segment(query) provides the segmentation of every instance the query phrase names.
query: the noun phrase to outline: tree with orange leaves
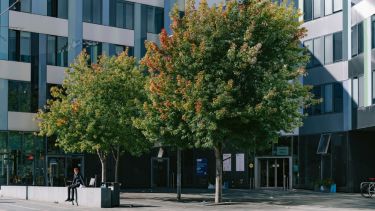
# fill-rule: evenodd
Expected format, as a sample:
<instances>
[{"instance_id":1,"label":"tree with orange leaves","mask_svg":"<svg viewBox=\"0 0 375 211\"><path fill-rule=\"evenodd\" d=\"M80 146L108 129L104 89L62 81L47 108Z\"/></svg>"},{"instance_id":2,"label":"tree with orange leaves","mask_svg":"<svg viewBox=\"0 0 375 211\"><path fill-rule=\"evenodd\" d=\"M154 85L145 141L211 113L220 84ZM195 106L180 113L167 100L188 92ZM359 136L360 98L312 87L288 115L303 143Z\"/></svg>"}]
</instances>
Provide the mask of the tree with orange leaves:
<instances>
[{"instance_id":1,"label":"tree with orange leaves","mask_svg":"<svg viewBox=\"0 0 375 211\"><path fill-rule=\"evenodd\" d=\"M202 0L198 8L194 7L195 1L189 0L185 7L185 15L181 18L176 7L171 14L172 22L171 27L173 35L169 37L164 29L160 35L160 47L151 42L147 42L147 52L142 62L150 71L150 78L146 90L150 102L144 104L145 115L138 125L149 139L160 141L171 145L203 147L214 150L216 161L216 184L215 203L221 202L222 194L222 147L250 148L255 141L257 146L267 146L278 139L280 131L289 132L302 125L302 115L300 109L313 103L310 87L303 86L299 80L305 73L304 67L308 59L307 51L301 47L300 42L306 31L298 20L300 13L291 5L278 5L268 0L246 0L241 3L234 1L227 1L226 5L216 5L210 8L205 0Z\"/></svg>"}]
</instances>

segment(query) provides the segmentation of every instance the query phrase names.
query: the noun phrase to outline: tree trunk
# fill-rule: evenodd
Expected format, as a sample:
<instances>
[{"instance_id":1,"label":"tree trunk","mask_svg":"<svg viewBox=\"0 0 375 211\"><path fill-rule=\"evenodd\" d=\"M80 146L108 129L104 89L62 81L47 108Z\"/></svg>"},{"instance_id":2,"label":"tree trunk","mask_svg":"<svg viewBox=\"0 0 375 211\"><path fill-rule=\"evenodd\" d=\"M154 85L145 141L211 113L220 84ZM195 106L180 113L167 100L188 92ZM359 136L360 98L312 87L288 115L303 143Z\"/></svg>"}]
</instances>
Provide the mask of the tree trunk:
<instances>
[{"instance_id":1,"label":"tree trunk","mask_svg":"<svg viewBox=\"0 0 375 211\"><path fill-rule=\"evenodd\" d=\"M216 176L215 195L215 203L220 203L222 200L222 161L222 144L220 143L214 147L216 164Z\"/></svg>"},{"instance_id":2,"label":"tree trunk","mask_svg":"<svg viewBox=\"0 0 375 211\"><path fill-rule=\"evenodd\" d=\"M116 150L115 163L115 182L118 183L119 169L120 154L120 150L118 146Z\"/></svg>"},{"instance_id":3,"label":"tree trunk","mask_svg":"<svg viewBox=\"0 0 375 211\"><path fill-rule=\"evenodd\" d=\"M177 180L176 178L177 184L177 200L180 201L181 199L181 149L177 149Z\"/></svg>"},{"instance_id":4,"label":"tree trunk","mask_svg":"<svg viewBox=\"0 0 375 211\"><path fill-rule=\"evenodd\" d=\"M101 169L102 167L101 172L102 176L101 177L101 182L103 183L107 181L107 156L106 154L101 152L98 149L97 153L99 157L101 164Z\"/></svg>"}]
</instances>

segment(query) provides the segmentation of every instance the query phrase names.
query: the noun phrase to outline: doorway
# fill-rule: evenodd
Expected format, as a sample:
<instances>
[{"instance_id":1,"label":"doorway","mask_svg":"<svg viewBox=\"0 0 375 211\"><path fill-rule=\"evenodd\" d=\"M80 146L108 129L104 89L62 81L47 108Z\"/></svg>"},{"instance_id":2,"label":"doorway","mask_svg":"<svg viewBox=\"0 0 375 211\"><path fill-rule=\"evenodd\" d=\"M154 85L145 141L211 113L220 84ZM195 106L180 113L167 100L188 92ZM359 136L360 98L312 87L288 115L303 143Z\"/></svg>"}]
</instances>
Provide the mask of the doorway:
<instances>
[{"instance_id":1,"label":"doorway","mask_svg":"<svg viewBox=\"0 0 375 211\"><path fill-rule=\"evenodd\" d=\"M292 188L292 161L291 157L255 157L255 188L280 188L287 189Z\"/></svg>"},{"instance_id":2,"label":"doorway","mask_svg":"<svg viewBox=\"0 0 375 211\"><path fill-rule=\"evenodd\" d=\"M84 178L84 157L81 155L58 155L54 156L51 155L47 156L47 169L48 167L47 175L46 180L47 178L47 185L50 186L66 186L66 182L67 180L71 180L73 176L73 168L79 168L82 175Z\"/></svg>"},{"instance_id":3,"label":"doorway","mask_svg":"<svg viewBox=\"0 0 375 211\"><path fill-rule=\"evenodd\" d=\"M159 158L153 157L155 158L151 158L151 188L168 188L169 186L169 158Z\"/></svg>"}]
</instances>

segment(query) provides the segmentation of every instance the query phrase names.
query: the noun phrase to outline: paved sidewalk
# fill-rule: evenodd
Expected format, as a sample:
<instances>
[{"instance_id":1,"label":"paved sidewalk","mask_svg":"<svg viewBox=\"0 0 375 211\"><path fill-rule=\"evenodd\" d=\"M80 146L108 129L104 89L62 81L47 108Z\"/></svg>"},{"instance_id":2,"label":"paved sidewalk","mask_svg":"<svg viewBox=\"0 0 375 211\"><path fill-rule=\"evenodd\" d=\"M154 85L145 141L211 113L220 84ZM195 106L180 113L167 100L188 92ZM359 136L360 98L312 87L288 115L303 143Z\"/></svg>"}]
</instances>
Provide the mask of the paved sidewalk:
<instances>
[{"instance_id":1,"label":"paved sidewalk","mask_svg":"<svg viewBox=\"0 0 375 211\"><path fill-rule=\"evenodd\" d=\"M308 211L317 210L331 211L368 210L375 210L375 198L371 199L364 198L357 194L335 193L337 194L315 192L302 190L292 191L270 190L225 190L223 196L224 202L218 205L213 203L214 192L211 190L184 189L182 197L184 199L180 202L176 202L176 194L173 192L160 190L156 191L146 190L131 190L121 193L121 207L106 210L138 210L143 211L147 210L154 211L176 211L181 210L185 211L212 210L270 210L274 211L289 210L304 210ZM95 209L79 206L73 206L69 203L60 204L12 199L0 197L0 211L6 210L13 211L48 210L58 211L63 210L87 210L94 211L103 209Z\"/></svg>"}]
</instances>

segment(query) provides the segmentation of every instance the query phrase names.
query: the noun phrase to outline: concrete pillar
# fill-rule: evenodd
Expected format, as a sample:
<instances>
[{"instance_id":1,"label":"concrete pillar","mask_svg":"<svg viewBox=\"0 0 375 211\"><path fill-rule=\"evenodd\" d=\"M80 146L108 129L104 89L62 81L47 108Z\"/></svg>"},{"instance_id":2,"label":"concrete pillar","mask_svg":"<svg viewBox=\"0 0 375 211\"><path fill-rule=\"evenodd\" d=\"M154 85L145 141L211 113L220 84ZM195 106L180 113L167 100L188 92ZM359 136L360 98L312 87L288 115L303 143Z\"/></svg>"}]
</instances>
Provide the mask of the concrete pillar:
<instances>
[{"instance_id":1,"label":"concrete pillar","mask_svg":"<svg viewBox=\"0 0 375 211\"><path fill-rule=\"evenodd\" d=\"M147 10L146 6L143 5L135 2L134 6L134 10L135 14L134 19L134 55L138 60L142 58L144 55L146 51L145 46L145 42L147 38Z\"/></svg>"},{"instance_id":2,"label":"concrete pillar","mask_svg":"<svg viewBox=\"0 0 375 211\"><path fill-rule=\"evenodd\" d=\"M9 12L7 12L0 16L0 59L3 60L8 60L8 27L6 26L9 26ZM0 0L0 10L1 12L6 10L9 6L9 0Z\"/></svg>"},{"instance_id":3,"label":"concrete pillar","mask_svg":"<svg viewBox=\"0 0 375 211\"><path fill-rule=\"evenodd\" d=\"M364 58L364 106L366 107L371 105L372 103L372 79L371 58L371 17L367 17L363 22L363 26L364 34L363 32L364 40L364 54L363 52Z\"/></svg>"},{"instance_id":4,"label":"concrete pillar","mask_svg":"<svg viewBox=\"0 0 375 211\"><path fill-rule=\"evenodd\" d=\"M345 61L349 61L351 58L352 53L351 50L351 0L343 0L343 33L342 31L343 39L342 43L343 45L343 60Z\"/></svg>"},{"instance_id":5,"label":"concrete pillar","mask_svg":"<svg viewBox=\"0 0 375 211\"><path fill-rule=\"evenodd\" d=\"M0 79L0 130L8 130L8 80L4 79Z\"/></svg>"},{"instance_id":6,"label":"concrete pillar","mask_svg":"<svg viewBox=\"0 0 375 211\"><path fill-rule=\"evenodd\" d=\"M69 0L68 4L68 37L68 64L72 63L82 50L83 34L83 24L82 20L83 6L83 1L81 0Z\"/></svg>"},{"instance_id":7,"label":"concrete pillar","mask_svg":"<svg viewBox=\"0 0 375 211\"><path fill-rule=\"evenodd\" d=\"M343 119L344 119L343 123L343 127L345 131L353 129L352 128L352 96L352 80L350 79L347 80L342 82L343 88Z\"/></svg>"}]
</instances>

